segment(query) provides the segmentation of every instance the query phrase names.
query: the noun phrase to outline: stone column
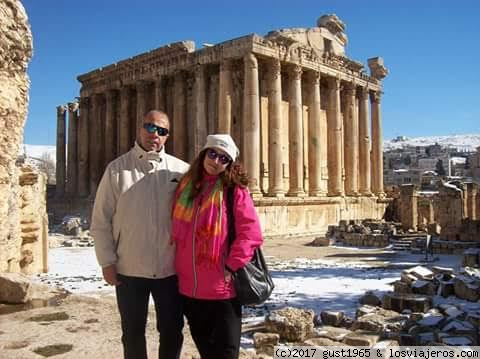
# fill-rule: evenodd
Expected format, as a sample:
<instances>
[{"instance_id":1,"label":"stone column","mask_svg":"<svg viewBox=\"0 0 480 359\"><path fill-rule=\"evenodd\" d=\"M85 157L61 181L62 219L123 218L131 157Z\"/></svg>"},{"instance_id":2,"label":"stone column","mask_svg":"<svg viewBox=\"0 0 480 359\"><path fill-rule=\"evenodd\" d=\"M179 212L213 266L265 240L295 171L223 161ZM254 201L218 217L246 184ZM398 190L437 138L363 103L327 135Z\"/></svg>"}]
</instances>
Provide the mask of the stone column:
<instances>
[{"instance_id":1,"label":"stone column","mask_svg":"<svg viewBox=\"0 0 480 359\"><path fill-rule=\"evenodd\" d=\"M309 72L309 92L310 96L309 101L308 136L308 148L309 196L319 196L324 195L321 184L321 142L321 115L320 82L320 72Z\"/></svg>"},{"instance_id":2,"label":"stone column","mask_svg":"<svg viewBox=\"0 0 480 359\"><path fill-rule=\"evenodd\" d=\"M364 87L362 87L359 92L359 190L362 195L371 196L371 179L370 156L370 141L368 121L369 117L368 114L368 90Z\"/></svg>"},{"instance_id":3,"label":"stone column","mask_svg":"<svg viewBox=\"0 0 480 359\"><path fill-rule=\"evenodd\" d=\"M477 185L475 183L467 182L469 183L465 183L467 191L467 210L466 217L467 217L471 220L476 220L477 218L476 199L478 191Z\"/></svg>"},{"instance_id":4,"label":"stone column","mask_svg":"<svg viewBox=\"0 0 480 359\"><path fill-rule=\"evenodd\" d=\"M187 153L186 149L187 141L187 133L185 115L185 110L186 96L185 91L184 76L182 72L179 72L175 74L173 93L174 91L173 120L171 126L173 123L173 147L174 155L183 160L187 160Z\"/></svg>"},{"instance_id":5,"label":"stone column","mask_svg":"<svg viewBox=\"0 0 480 359\"><path fill-rule=\"evenodd\" d=\"M88 196L89 192L89 121L90 123L89 114L89 97L81 97L79 105L80 109L80 113L78 129L78 191L80 196Z\"/></svg>"},{"instance_id":6,"label":"stone column","mask_svg":"<svg viewBox=\"0 0 480 359\"><path fill-rule=\"evenodd\" d=\"M104 138L105 148L105 164L107 164L113 160L116 156L117 138L116 133L116 123L115 119L116 117L115 108L116 90L111 89L106 92L106 105L105 128L105 134Z\"/></svg>"},{"instance_id":7,"label":"stone column","mask_svg":"<svg viewBox=\"0 0 480 359\"><path fill-rule=\"evenodd\" d=\"M119 138L118 155L124 154L129 150L132 145L130 142L131 134L131 130L129 112L130 102L129 104L130 95L131 91L129 87L122 87L120 90L120 106L119 123L118 136Z\"/></svg>"},{"instance_id":8,"label":"stone column","mask_svg":"<svg viewBox=\"0 0 480 359\"><path fill-rule=\"evenodd\" d=\"M195 69L194 96L195 111L194 134L193 138L194 140L193 146L194 148L194 157L198 154L205 143L208 132L207 131L207 102L205 69L203 65L197 65Z\"/></svg>"},{"instance_id":9,"label":"stone column","mask_svg":"<svg viewBox=\"0 0 480 359\"><path fill-rule=\"evenodd\" d=\"M142 126L143 122L144 115L145 115L147 110L146 105L146 88L147 84L144 82L139 82L136 84L137 100L136 123L136 138L138 138L139 132Z\"/></svg>"},{"instance_id":10,"label":"stone column","mask_svg":"<svg viewBox=\"0 0 480 359\"><path fill-rule=\"evenodd\" d=\"M416 231L418 223L418 195L415 186L410 184L405 185L400 185L400 199L401 211L400 209L402 226L404 230L412 229Z\"/></svg>"},{"instance_id":11,"label":"stone column","mask_svg":"<svg viewBox=\"0 0 480 359\"><path fill-rule=\"evenodd\" d=\"M218 132L231 134L231 130L232 96L232 64L230 60L225 60L220 64L219 83L219 91L218 114Z\"/></svg>"},{"instance_id":12,"label":"stone column","mask_svg":"<svg viewBox=\"0 0 480 359\"><path fill-rule=\"evenodd\" d=\"M268 153L269 157L268 165L269 169L269 184L268 195L280 197L284 195L285 191L283 187L282 150L282 97L281 74L280 60L275 60L271 62L267 77L269 90L268 99L268 118L269 128L268 139L269 149Z\"/></svg>"},{"instance_id":13,"label":"stone column","mask_svg":"<svg viewBox=\"0 0 480 359\"><path fill-rule=\"evenodd\" d=\"M370 94L372 116L371 118L372 122L371 126L372 130L372 147L371 151L372 183L372 191L378 196L384 196L383 177L383 165L382 138L381 115L381 93L372 91Z\"/></svg>"},{"instance_id":14,"label":"stone column","mask_svg":"<svg viewBox=\"0 0 480 359\"><path fill-rule=\"evenodd\" d=\"M261 196L260 183L260 108L259 85L258 62L254 54L250 53L244 56L244 80L243 103L243 143L244 153L242 154L247 172L251 180L249 188L252 195L257 196Z\"/></svg>"},{"instance_id":15,"label":"stone column","mask_svg":"<svg viewBox=\"0 0 480 359\"><path fill-rule=\"evenodd\" d=\"M63 196L65 192L66 168L66 113L67 107L63 105L57 107L57 126L56 161L56 196Z\"/></svg>"},{"instance_id":16,"label":"stone column","mask_svg":"<svg viewBox=\"0 0 480 359\"><path fill-rule=\"evenodd\" d=\"M290 178L288 196L304 196L305 194L303 186L304 178L304 162L303 129L303 115L302 92L302 66L296 65L289 70L289 174Z\"/></svg>"},{"instance_id":17,"label":"stone column","mask_svg":"<svg viewBox=\"0 0 480 359\"><path fill-rule=\"evenodd\" d=\"M101 115L102 94L94 94L92 100L91 116L90 117L91 120L89 128L90 132L90 145L89 152L90 156L89 161L90 167L90 195L93 196L96 194L96 190L101 177L101 170L103 162L102 141L103 141L102 132L102 127L103 123Z\"/></svg>"},{"instance_id":18,"label":"stone column","mask_svg":"<svg viewBox=\"0 0 480 359\"><path fill-rule=\"evenodd\" d=\"M344 136L345 158L345 191L347 195L352 196L358 195L358 120L355 109L356 91L356 86L352 83L347 83L345 94L346 95L345 102L346 106L344 116Z\"/></svg>"},{"instance_id":19,"label":"stone column","mask_svg":"<svg viewBox=\"0 0 480 359\"><path fill-rule=\"evenodd\" d=\"M77 102L68 103L68 139L67 162L67 173L66 192L69 194L77 194L77 181L78 175L77 168L78 160L77 156L78 120L78 115L77 111L79 106Z\"/></svg>"},{"instance_id":20,"label":"stone column","mask_svg":"<svg viewBox=\"0 0 480 359\"><path fill-rule=\"evenodd\" d=\"M155 80L155 85L154 83L155 89L154 97L155 99L155 109L161 111L166 112L165 99L165 93L163 87L163 76L161 76Z\"/></svg>"},{"instance_id":21,"label":"stone column","mask_svg":"<svg viewBox=\"0 0 480 359\"><path fill-rule=\"evenodd\" d=\"M340 104L340 80L336 78L329 78L328 83L329 91L327 117L328 135L328 171L329 175L328 184L328 196L340 196L344 194L343 188L342 175L342 126Z\"/></svg>"}]
</instances>

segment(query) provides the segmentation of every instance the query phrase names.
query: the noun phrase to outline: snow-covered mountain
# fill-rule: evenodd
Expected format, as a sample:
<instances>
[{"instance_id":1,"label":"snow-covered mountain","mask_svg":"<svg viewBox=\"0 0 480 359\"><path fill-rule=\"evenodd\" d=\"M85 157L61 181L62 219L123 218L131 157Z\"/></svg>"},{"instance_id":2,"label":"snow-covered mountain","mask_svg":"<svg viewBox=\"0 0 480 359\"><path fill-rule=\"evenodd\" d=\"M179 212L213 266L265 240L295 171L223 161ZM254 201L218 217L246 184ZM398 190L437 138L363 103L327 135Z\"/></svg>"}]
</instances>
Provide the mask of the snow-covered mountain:
<instances>
[{"instance_id":1,"label":"snow-covered mountain","mask_svg":"<svg viewBox=\"0 0 480 359\"><path fill-rule=\"evenodd\" d=\"M56 146L52 145L37 145L21 144L19 151L19 156L24 156L25 154L27 158L41 159L45 159L46 156L50 157L51 160L56 160Z\"/></svg>"},{"instance_id":2,"label":"snow-covered mountain","mask_svg":"<svg viewBox=\"0 0 480 359\"><path fill-rule=\"evenodd\" d=\"M431 136L408 138L400 136L395 139L384 141L384 151L402 148L408 146L424 146L433 145L437 143L443 147L448 147L455 148L459 151L475 151L480 145L480 134L464 134L460 135L438 136Z\"/></svg>"}]
</instances>

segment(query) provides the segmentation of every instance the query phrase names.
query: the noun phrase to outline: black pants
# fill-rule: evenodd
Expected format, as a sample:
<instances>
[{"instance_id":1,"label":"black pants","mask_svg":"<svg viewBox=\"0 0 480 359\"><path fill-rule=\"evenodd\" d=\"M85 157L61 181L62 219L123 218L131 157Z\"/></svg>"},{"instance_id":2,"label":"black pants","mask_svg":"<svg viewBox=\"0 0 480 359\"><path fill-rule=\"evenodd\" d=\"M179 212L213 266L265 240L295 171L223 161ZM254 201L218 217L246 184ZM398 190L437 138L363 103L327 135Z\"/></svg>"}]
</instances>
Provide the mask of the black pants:
<instances>
[{"instance_id":1,"label":"black pants","mask_svg":"<svg viewBox=\"0 0 480 359\"><path fill-rule=\"evenodd\" d=\"M242 309L240 304L235 299L225 300L203 300L190 298L184 296L184 312L188 320L192 337L200 354L202 359L237 359L239 355L241 328Z\"/></svg>"},{"instance_id":2,"label":"black pants","mask_svg":"<svg viewBox=\"0 0 480 359\"><path fill-rule=\"evenodd\" d=\"M184 338L182 332L183 327L182 300L178 292L177 277L173 276L161 279L153 279L133 277L118 275L121 284L116 287L117 302L121 318L122 338L125 359L147 359L145 334L148 311L149 296L152 295L155 306L157 329L160 335L159 359L179 359Z\"/></svg>"}]
</instances>

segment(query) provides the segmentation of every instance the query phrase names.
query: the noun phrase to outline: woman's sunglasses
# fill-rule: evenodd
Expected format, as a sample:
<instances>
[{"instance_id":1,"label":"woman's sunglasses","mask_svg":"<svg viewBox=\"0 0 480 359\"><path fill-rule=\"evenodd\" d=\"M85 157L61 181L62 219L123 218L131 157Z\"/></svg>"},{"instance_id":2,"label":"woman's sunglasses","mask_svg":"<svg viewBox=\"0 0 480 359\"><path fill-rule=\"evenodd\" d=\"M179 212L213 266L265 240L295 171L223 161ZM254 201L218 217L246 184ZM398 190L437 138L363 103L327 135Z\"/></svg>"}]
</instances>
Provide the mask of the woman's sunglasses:
<instances>
[{"instance_id":1,"label":"woman's sunglasses","mask_svg":"<svg viewBox=\"0 0 480 359\"><path fill-rule=\"evenodd\" d=\"M207 150L207 155L209 159L214 160L218 158L219 162L223 165L225 165L231 162L232 160L229 156L216 152L213 148L212 150L211 148Z\"/></svg>"},{"instance_id":2,"label":"woman's sunglasses","mask_svg":"<svg viewBox=\"0 0 480 359\"><path fill-rule=\"evenodd\" d=\"M148 133L152 134L156 132L158 135L159 136L164 136L168 135L169 131L167 128L161 127L151 123L145 123L144 122L143 127Z\"/></svg>"}]
</instances>

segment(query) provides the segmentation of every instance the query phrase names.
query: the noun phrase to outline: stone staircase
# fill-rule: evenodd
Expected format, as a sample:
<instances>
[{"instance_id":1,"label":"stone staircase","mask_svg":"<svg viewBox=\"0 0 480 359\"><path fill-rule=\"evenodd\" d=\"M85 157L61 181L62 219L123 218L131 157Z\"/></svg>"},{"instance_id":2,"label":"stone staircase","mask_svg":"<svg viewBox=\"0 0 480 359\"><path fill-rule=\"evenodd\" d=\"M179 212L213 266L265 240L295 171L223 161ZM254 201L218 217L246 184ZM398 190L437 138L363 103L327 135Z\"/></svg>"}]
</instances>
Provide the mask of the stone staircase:
<instances>
[{"instance_id":1,"label":"stone staircase","mask_svg":"<svg viewBox=\"0 0 480 359\"><path fill-rule=\"evenodd\" d=\"M420 250L421 253L425 245L419 246L415 243L418 241L426 241L427 235L411 234L403 234L401 235L395 235L390 238L390 244L392 245L392 249L400 251Z\"/></svg>"}]
</instances>

